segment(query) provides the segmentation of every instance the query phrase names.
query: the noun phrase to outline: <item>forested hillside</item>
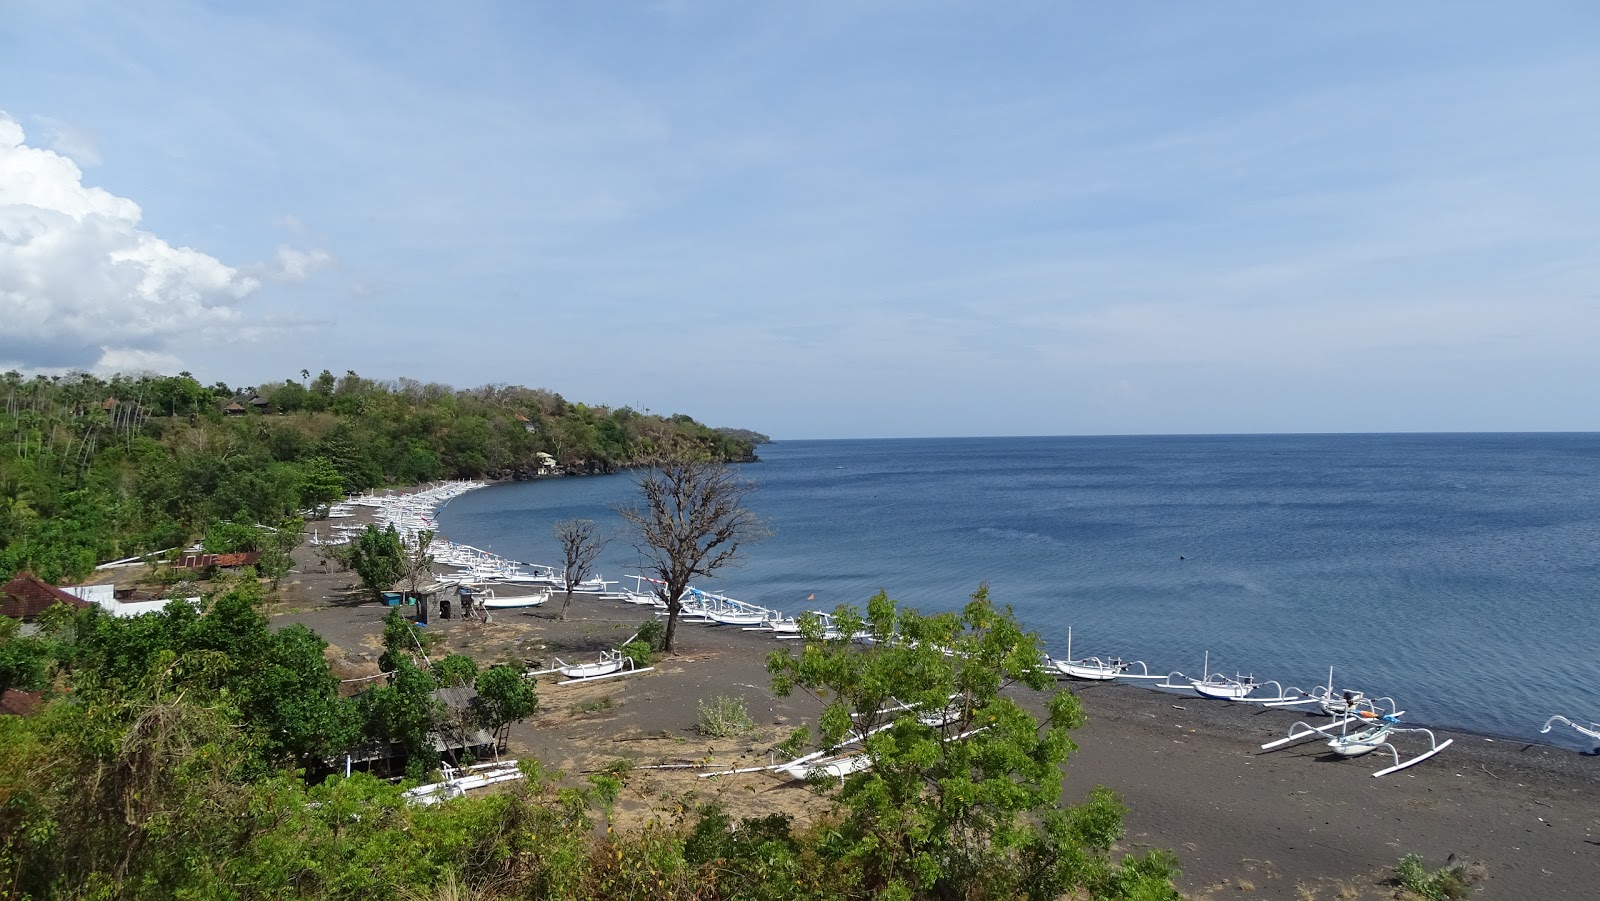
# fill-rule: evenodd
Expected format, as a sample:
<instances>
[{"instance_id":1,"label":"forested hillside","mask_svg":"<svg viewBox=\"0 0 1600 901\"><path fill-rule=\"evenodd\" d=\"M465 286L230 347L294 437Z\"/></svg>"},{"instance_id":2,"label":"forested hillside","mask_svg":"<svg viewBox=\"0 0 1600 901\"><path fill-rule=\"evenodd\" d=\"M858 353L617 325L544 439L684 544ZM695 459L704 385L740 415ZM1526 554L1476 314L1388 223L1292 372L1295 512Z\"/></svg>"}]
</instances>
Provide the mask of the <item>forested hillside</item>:
<instances>
[{"instance_id":1,"label":"forested hillside","mask_svg":"<svg viewBox=\"0 0 1600 901\"><path fill-rule=\"evenodd\" d=\"M404 379L393 382L302 371L299 378L261 387L204 386L189 374L97 377L84 373L28 380L11 371L0 380L0 577L28 568L50 581L80 578L100 561L187 544L219 520L271 524L353 492L444 478L494 478L536 473L543 463L563 472L606 472L640 463L663 453L693 453L728 461L753 459L753 442L708 428L685 415L666 416L573 403L548 390L498 385L462 390Z\"/></svg>"}]
</instances>

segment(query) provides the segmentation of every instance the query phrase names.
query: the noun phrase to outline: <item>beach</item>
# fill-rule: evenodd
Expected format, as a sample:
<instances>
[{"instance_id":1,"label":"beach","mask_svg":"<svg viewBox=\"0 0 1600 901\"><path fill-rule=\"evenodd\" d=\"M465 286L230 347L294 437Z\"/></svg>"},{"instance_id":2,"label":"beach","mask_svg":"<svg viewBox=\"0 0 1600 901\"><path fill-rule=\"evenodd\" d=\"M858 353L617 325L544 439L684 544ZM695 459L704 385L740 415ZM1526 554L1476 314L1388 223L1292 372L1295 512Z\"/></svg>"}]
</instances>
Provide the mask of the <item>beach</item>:
<instances>
[{"instance_id":1,"label":"beach","mask_svg":"<svg viewBox=\"0 0 1600 901\"><path fill-rule=\"evenodd\" d=\"M1059 688L1077 693L1088 716L1065 771L1063 802L1081 801L1096 784L1111 787L1128 806L1123 849L1170 848L1182 862L1181 888L1189 898L1353 899L1394 897L1391 868L1406 853L1418 853L1435 869L1452 856L1484 874L1477 898L1592 899L1600 853L1600 759L1564 749L1441 731L1455 743L1441 754L1402 772L1374 779L1387 758L1330 759L1321 741L1264 754L1259 745L1284 735L1296 719L1322 725L1327 719L1124 685L1062 681ZM540 713L511 731L510 755L535 758L573 778L622 758L635 764L614 816L647 819L717 798L736 815L813 815L821 806L810 788L764 773L701 779L711 769L767 764L768 749L797 725L815 722L821 705L808 696L773 697L765 667L766 655L786 645L760 633L685 624L679 628L679 652L661 659L652 673L567 687L540 681ZM483 663L539 664L557 655L578 663L626 639L649 614L640 608L580 593L564 623L545 610L499 612L488 625L451 619L429 626L445 635L441 650L468 653ZM275 623L303 622L326 637L337 669L344 678L375 672L383 610L348 591L353 574L317 571L314 549L302 548L303 572L292 577ZM696 733L699 702L721 695L741 698L758 730L739 739L709 740ZM1042 710L1044 695L1023 691L1019 699ZM1402 750L1419 750L1402 738Z\"/></svg>"}]
</instances>

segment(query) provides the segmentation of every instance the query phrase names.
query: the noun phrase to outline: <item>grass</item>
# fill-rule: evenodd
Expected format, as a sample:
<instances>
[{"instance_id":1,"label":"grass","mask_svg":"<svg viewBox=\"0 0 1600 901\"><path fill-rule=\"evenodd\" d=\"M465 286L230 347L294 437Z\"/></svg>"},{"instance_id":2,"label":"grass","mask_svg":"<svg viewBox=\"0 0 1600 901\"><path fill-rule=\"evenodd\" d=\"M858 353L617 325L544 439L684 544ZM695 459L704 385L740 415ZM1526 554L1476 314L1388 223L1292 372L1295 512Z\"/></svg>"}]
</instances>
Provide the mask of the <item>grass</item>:
<instances>
[{"instance_id":1,"label":"grass","mask_svg":"<svg viewBox=\"0 0 1600 901\"><path fill-rule=\"evenodd\" d=\"M607 695L592 701L575 703L568 707L570 712L582 714L592 714L611 709L616 703L611 696Z\"/></svg>"},{"instance_id":2,"label":"grass","mask_svg":"<svg viewBox=\"0 0 1600 901\"><path fill-rule=\"evenodd\" d=\"M742 699L729 696L719 696L712 699L709 703L703 700L699 701L700 717L697 729L700 734L720 738L734 737L752 731L755 726Z\"/></svg>"}]
</instances>

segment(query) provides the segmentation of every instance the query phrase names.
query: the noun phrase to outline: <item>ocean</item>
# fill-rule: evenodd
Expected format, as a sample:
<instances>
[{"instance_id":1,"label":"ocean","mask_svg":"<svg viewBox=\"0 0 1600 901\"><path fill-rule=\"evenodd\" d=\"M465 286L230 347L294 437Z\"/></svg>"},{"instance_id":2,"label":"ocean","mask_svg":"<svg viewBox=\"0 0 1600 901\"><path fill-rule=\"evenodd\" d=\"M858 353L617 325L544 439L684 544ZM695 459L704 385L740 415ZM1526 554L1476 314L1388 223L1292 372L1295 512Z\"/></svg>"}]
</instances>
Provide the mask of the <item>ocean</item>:
<instances>
[{"instance_id":1,"label":"ocean","mask_svg":"<svg viewBox=\"0 0 1600 901\"><path fill-rule=\"evenodd\" d=\"M770 538L747 547L742 564L701 587L793 613L863 602L877 590L923 611L957 610L982 582L1059 656L1073 627L1073 653L1144 660L1152 672L1199 674L1208 651L1211 669L1309 689L1335 674L1335 686L1397 698L1409 722L1586 749L1592 746L1570 731L1540 737L1537 730L1551 714L1600 721L1600 434L1500 434L1075 437L785 441L759 448L763 462L739 468L756 485L749 504L773 529ZM610 580L635 571L639 555L615 510L638 496L633 474L497 485L459 497L439 513L443 535L524 562L560 563L552 523L570 517L594 518L617 535L597 567Z\"/></svg>"}]
</instances>

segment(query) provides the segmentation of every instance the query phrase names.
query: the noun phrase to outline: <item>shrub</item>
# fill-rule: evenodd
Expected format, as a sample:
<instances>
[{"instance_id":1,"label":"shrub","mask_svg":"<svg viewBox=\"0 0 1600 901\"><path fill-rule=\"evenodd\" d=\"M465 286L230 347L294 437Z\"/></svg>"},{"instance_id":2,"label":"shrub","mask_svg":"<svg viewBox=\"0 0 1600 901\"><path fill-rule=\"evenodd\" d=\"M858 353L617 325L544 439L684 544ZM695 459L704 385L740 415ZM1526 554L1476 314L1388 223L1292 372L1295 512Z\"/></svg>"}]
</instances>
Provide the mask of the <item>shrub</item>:
<instances>
[{"instance_id":1,"label":"shrub","mask_svg":"<svg viewBox=\"0 0 1600 901\"><path fill-rule=\"evenodd\" d=\"M1461 865L1448 865L1432 872L1428 872L1421 856L1413 853L1402 858L1395 868L1395 881L1403 890L1428 901L1457 901L1468 897L1474 884L1478 881L1478 875Z\"/></svg>"},{"instance_id":2,"label":"shrub","mask_svg":"<svg viewBox=\"0 0 1600 901\"><path fill-rule=\"evenodd\" d=\"M648 641L636 640L625 644L620 651L627 657L632 659L635 667L642 668L650 666L652 649Z\"/></svg>"},{"instance_id":3,"label":"shrub","mask_svg":"<svg viewBox=\"0 0 1600 901\"><path fill-rule=\"evenodd\" d=\"M635 640L646 643L651 651L658 652L663 649L666 629L663 621L656 619L651 619L644 622L636 633Z\"/></svg>"},{"instance_id":4,"label":"shrub","mask_svg":"<svg viewBox=\"0 0 1600 901\"><path fill-rule=\"evenodd\" d=\"M756 727L742 699L729 696L717 696L709 704L703 700L699 702L700 717L697 729L701 734L713 737L723 738L737 736L751 731Z\"/></svg>"}]
</instances>

